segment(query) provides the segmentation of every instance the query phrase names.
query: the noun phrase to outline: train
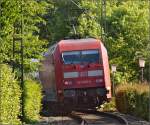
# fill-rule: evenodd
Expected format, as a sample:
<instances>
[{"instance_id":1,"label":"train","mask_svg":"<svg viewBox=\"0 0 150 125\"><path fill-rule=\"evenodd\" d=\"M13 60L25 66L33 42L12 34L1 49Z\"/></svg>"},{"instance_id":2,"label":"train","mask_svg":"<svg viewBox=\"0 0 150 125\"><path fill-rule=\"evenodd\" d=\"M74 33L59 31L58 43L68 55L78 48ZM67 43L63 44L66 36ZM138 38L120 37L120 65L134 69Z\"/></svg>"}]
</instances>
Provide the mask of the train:
<instances>
[{"instance_id":1,"label":"train","mask_svg":"<svg viewBox=\"0 0 150 125\"><path fill-rule=\"evenodd\" d=\"M108 56L107 51L101 40L93 38L86 38L84 39L70 39L62 40L51 46L48 51L44 54L44 58L41 62L41 66L39 72L39 76L41 83L43 87L43 92L44 96L43 99L43 103L52 109L59 108L62 103L65 108L77 108L81 107L88 108L93 108L101 105L105 101L109 101L111 98L111 87L110 74Z\"/></svg>"}]
</instances>

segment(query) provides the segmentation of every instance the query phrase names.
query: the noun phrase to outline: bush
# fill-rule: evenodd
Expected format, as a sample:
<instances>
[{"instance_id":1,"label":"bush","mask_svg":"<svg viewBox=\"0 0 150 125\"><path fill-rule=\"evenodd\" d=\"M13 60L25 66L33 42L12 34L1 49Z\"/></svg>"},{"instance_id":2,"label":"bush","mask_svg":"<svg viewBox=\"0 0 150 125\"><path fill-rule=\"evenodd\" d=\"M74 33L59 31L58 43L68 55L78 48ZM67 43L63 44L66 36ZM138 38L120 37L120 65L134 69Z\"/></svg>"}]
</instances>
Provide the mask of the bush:
<instances>
[{"instance_id":1,"label":"bush","mask_svg":"<svg viewBox=\"0 0 150 125\"><path fill-rule=\"evenodd\" d=\"M116 90L116 106L119 111L123 113L126 113L134 115L145 119L148 120L149 113L148 110L149 104L148 106L149 102L149 88L148 84L138 84L130 85L132 84L128 84L124 85L120 85Z\"/></svg>"},{"instance_id":2,"label":"bush","mask_svg":"<svg viewBox=\"0 0 150 125\"><path fill-rule=\"evenodd\" d=\"M39 119L39 113L41 109L41 103L42 95L41 86L42 85L38 84L38 82L31 80L26 80L24 84L24 116L25 122L30 123L34 123L38 121Z\"/></svg>"},{"instance_id":3,"label":"bush","mask_svg":"<svg viewBox=\"0 0 150 125\"><path fill-rule=\"evenodd\" d=\"M102 105L101 106L99 110L102 111L116 111L116 109L115 98L112 98L110 102L106 102Z\"/></svg>"},{"instance_id":4,"label":"bush","mask_svg":"<svg viewBox=\"0 0 150 125\"><path fill-rule=\"evenodd\" d=\"M15 76L12 72L12 69L8 66L4 64L0 64L0 124L11 124L15 125L20 124L20 121L18 117L20 114L20 103L21 91L18 83L16 79L15 80Z\"/></svg>"}]
</instances>

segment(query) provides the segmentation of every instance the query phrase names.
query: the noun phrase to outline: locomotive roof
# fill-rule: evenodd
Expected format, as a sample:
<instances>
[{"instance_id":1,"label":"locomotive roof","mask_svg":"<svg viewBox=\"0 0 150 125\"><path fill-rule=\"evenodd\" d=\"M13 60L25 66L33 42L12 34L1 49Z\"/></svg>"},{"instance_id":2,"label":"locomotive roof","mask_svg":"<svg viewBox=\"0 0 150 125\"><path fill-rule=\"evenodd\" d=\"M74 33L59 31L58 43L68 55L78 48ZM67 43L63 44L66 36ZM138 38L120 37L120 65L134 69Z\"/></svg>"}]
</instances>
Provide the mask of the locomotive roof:
<instances>
[{"instance_id":1,"label":"locomotive roof","mask_svg":"<svg viewBox=\"0 0 150 125\"><path fill-rule=\"evenodd\" d=\"M102 42L98 39L91 38L87 38L85 39L75 39L61 40L58 44L60 51L70 51L82 49L95 49L99 48L102 44Z\"/></svg>"},{"instance_id":2,"label":"locomotive roof","mask_svg":"<svg viewBox=\"0 0 150 125\"><path fill-rule=\"evenodd\" d=\"M84 39L72 39L62 40L59 42L55 44L50 47L49 47L48 51L44 53L44 56L48 56L54 53L55 49L56 49L57 45L62 49L60 50L64 50L65 48L69 49L68 48L74 49L79 47L84 46L84 48L87 48L93 46L98 46L103 43L98 39L90 38L86 38Z\"/></svg>"},{"instance_id":3,"label":"locomotive roof","mask_svg":"<svg viewBox=\"0 0 150 125\"><path fill-rule=\"evenodd\" d=\"M87 38L85 39L74 39L62 40L61 39L60 44L64 44L71 43L75 43L80 44L76 42L78 42L82 43L83 42L89 43L93 42L97 42L99 40L92 38Z\"/></svg>"}]
</instances>

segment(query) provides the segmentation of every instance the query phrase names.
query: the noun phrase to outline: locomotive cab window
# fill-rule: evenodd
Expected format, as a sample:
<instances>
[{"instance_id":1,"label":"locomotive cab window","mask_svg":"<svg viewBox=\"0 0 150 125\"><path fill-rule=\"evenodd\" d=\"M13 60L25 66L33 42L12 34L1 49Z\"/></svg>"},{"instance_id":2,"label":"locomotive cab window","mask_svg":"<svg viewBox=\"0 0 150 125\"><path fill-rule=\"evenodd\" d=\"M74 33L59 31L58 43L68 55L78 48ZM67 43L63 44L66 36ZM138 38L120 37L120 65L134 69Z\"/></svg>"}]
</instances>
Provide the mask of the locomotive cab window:
<instances>
[{"instance_id":1,"label":"locomotive cab window","mask_svg":"<svg viewBox=\"0 0 150 125\"><path fill-rule=\"evenodd\" d=\"M62 53L62 57L64 64L76 64L80 62L80 51L73 51L69 52L64 52Z\"/></svg>"},{"instance_id":2,"label":"locomotive cab window","mask_svg":"<svg viewBox=\"0 0 150 125\"><path fill-rule=\"evenodd\" d=\"M64 52L62 53L62 57L64 64L72 64L87 63L99 63L100 61L100 55L98 50L85 50L81 51L70 51Z\"/></svg>"}]
</instances>

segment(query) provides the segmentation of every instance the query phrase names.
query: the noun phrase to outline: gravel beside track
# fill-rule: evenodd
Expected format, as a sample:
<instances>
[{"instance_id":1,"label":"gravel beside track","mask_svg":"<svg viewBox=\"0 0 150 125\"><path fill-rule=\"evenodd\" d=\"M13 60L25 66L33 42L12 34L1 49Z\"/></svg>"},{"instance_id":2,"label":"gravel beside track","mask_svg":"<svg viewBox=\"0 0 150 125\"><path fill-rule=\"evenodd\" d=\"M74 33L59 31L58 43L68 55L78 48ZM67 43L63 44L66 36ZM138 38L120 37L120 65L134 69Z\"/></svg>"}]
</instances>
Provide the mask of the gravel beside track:
<instances>
[{"instance_id":1,"label":"gravel beside track","mask_svg":"<svg viewBox=\"0 0 150 125\"><path fill-rule=\"evenodd\" d=\"M78 123L73 119L67 116L58 116L54 117L50 116L52 117L42 117L40 123L37 125L78 125Z\"/></svg>"}]
</instances>

